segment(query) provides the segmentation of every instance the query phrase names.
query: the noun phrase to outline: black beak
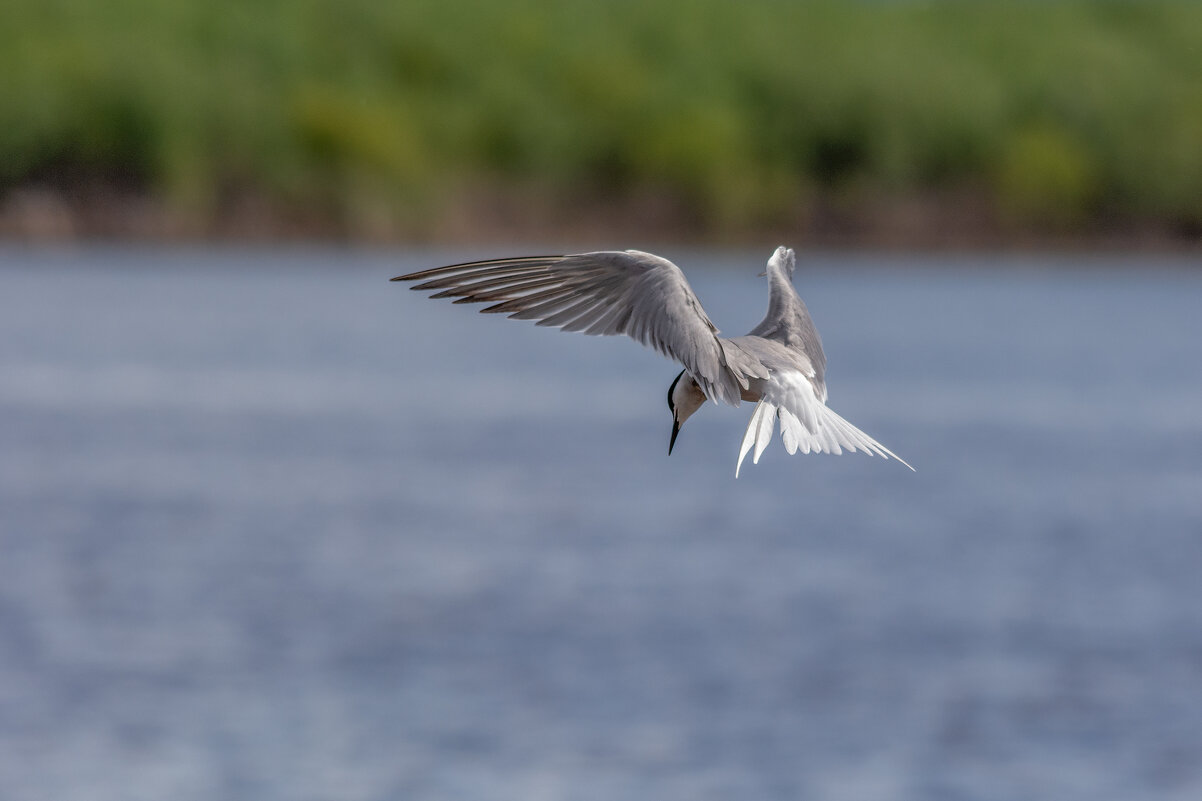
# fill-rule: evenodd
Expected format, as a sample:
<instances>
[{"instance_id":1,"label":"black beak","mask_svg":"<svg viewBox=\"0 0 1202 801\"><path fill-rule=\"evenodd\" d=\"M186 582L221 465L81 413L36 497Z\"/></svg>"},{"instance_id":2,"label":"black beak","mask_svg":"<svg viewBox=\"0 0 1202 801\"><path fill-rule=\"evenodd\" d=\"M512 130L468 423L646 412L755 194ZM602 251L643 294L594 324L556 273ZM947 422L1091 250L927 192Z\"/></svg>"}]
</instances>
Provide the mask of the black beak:
<instances>
[{"instance_id":1,"label":"black beak","mask_svg":"<svg viewBox=\"0 0 1202 801\"><path fill-rule=\"evenodd\" d=\"M681 424L679 420L674 419L672 432L670 440L669 449L668 453L671 454L678 435L681 428Z\"/></svg>"}]
</instances>

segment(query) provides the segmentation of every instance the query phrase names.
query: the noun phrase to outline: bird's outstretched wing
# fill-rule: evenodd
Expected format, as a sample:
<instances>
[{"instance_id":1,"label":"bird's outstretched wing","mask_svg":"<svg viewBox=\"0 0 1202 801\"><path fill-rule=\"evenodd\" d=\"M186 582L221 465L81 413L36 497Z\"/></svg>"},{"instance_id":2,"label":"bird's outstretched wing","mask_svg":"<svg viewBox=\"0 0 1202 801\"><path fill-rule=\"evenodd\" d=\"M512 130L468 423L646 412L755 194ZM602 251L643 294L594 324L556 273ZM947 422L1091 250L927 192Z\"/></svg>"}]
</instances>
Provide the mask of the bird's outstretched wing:
<instances>
[{"instance_id":1,"label":"bird's outstretched wing","mask_svg":"<svg viewBox=\"0 0 1202 801\"><path fill-rule=\"evenodd\" d=\"M792 281L792 274L795 256L791 249L780 248L769 262L766 273L769 285L769 306L764 318L748 335L775 341L804 355L812 370L811 377L820 400L826 401L826 391L824 377L826 362L821 340L806 306L796 291Z\"/></svg>"},{"instance_id":2,"label":"bird's outstretched wing","mask_svg":"<svg viewBox=\"0 0 1202 801\"><path fill-rule=\"evenodd\" d=\"M626 335L682 363L709 398L737 406L751 378L767 378L767 369L752 355L719 334L678 267L666 259L643 252L630 250L593 252L573 255L506 258L453 265L397 276L393 281L418 281L413 290L437 290L431 298L454 297L456 303L489 303L483 313L503 313L514 319L537 320L537 324L595 335Z\"/></svg>"}]
</instances>

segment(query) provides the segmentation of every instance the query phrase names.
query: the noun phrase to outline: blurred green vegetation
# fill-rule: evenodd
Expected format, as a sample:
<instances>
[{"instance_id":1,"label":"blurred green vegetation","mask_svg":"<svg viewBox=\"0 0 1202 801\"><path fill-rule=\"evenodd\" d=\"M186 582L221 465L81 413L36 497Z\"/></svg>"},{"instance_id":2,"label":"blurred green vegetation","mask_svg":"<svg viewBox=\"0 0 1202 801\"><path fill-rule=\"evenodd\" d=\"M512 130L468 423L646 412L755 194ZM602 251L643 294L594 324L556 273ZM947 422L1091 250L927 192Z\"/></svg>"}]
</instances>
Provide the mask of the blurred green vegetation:
<instances>
[{"instance_id":1,"label":"blurred green vegetation","mask_svg":"<svg viewBox=\"0 0 1202 801\"><path fill-rule=\"evenodd\" d=\"M1021 2L799 2L795 0L559 0L464 3L447 0L104 0L0 0L0 194L25 185L108 185L158 198L170 207L204 217L240 193L346 220L373 208L409 218L432 216L479 187L517 185L567 202L582 196L622 199L643 192L668 196L708 226L729 230L779 222L820 197L898 197L947 189L975 191L1016 224L1073 229L1112 219L1153 220L1191 231L1202 225L1202 4L1189 0Z\"/></svg>"}]
</instances>

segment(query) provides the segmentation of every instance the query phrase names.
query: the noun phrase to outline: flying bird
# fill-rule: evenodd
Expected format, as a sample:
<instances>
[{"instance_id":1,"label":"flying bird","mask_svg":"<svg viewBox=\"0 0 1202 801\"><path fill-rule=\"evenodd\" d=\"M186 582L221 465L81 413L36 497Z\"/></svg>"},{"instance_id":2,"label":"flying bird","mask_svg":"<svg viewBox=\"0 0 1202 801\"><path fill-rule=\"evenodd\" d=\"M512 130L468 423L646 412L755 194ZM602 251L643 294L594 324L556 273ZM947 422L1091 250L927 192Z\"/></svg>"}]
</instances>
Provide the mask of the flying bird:
<instances>
[{"instance_id":1,"label":"flying bird","mask_svg":"<svg viewBox=\"0 0 1202 801\"><path fill-rule=\"evenodd\" d=\"M667 401L674 420L668 449L671 454L683 423L708 400L737 407L742 400L756 404L741 444L735 476L751 449L755 464L770 441L777 423L787 453L840 453L845 450L891 457L913 470L910 465L826 406L825 359L821 341L806 307L791 282L796 263L794 250L781 246L768 260L769 307L763 320L745 336L722 338L678 267L665 258L634 250L495 259L451 265L397 276L391 281L417 281L412 290L436 290L431 298L456 298L455 303L488 303L480 312L506 314L511 318L537 321L537 325L594 335L626 335L680 363L684 367L668 388Z\"/></svg>"}]
</instances>

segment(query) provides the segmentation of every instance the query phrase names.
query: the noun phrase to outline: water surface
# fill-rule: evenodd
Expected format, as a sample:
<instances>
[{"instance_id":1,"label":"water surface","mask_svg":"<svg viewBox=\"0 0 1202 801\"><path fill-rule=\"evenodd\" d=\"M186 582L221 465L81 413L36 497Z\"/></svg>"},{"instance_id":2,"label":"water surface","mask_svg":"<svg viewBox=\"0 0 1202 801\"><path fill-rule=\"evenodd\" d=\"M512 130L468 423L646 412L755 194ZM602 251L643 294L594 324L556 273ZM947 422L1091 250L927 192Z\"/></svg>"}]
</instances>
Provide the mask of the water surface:
<instances>
[{"instance_id":1,"label":"water surface","mask_svg":"<svg viewBox=\"0 0 1202 801\"><path fill-rule=\"evenodd\" d=\"M0 797L22 799L522 799L1191 799L1202 797L1202 385L1202 275L1166 258L807 256L795 277L826 342L831 406L919 469L859 455L788 457L777 442L735 481L735 457L751 409L703 408L668 455L670 362L627 341L566 335L432 301L385 280L399 272L492 253L301 250L129 250L92 247L59 251L0 250ZM762 253L664 252L683 264L711 316L729 334L750 329L763 313Z\"/></svg>"}]
</instances>

